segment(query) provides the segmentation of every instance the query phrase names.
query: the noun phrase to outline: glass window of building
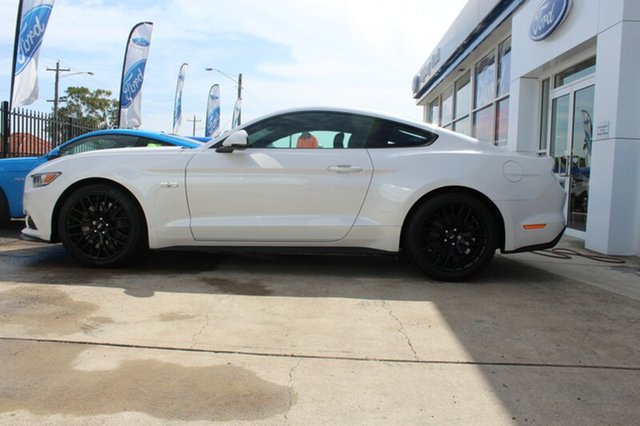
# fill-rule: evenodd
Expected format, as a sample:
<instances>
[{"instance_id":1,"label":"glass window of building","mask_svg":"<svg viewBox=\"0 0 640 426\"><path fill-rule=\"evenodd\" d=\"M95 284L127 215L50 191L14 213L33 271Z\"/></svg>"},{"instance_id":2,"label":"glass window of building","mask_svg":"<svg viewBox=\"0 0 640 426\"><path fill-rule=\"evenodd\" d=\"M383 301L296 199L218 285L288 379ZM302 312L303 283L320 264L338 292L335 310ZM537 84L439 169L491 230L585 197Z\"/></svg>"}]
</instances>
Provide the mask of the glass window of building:
<instances>
[{"instance_id":1,"label":"glass window of building","mask_svg":"<svg viewBox=\"0 0 640 426\"><path fill-rule=\"evenodd\" d=\"M453 117L453 86L445 90L442 96L441 124L444 125L448 124L452 121Z\"/></svg>"},{"instance_id":2,"label":"glass window of building","mask_svg":"<svg viewBox=\"0 0 640 426\"><path fill-rule=\"evenodd\" d=\"M497 84L497 97L502 97L510 92L511 59L511 39L509 38L499 45L498 54L498 66L499 68Z\"/></svg>"},{"instance_id":3,"label":"glass window of building","mask_svg":"<svg viewBox=\"0 0 640 426\"><path fill-rule=\"evenodd\" d=\"M465 116L469 114L471 106L471 95L470 72L467 72L464 76L457 80L455 84L455 89L456 93L455 98L455 118L457 119Z\"/></svg>"},{"instance_id":4,"label":"glass window of building","mask_svg":"<svg viewBox=\"0 0 640 426\"><path fill-rule=\"evenodd\" d=\"M505 98L497 103L496 115L495 124L495 144L499 146L507 144L508 127L509 103L509 98Z\"/></svg>"},{"instance_id":5,"label":"glass window of building","mask_svg":"<svg viewBox=\"0 0 640 426\"><path fill-rule=\"evenodd\" d=\"M539 153L546 153L547 148L548 144L548 132L549 110L550 88L550 82L549 78L542 81L541 94L541 111L540 130L539 149Z\"/></svg>"},{"instance_id":6,"label":"glass window of building","mask_svg":"<svg viewBox=\"0 0 640 426\"><path fill-rule=\"evenodd\" d=\"M489 106L475 112L473 116L473 133L476 138L482 141L487 142L493 142L493 124L494 118L493 105Z\"/></svg>"},{"instance_id":7,"label":"glass window of building","mask_svg":"<svg viewBox=\"0 0 640 426\"><path fill-rule=\"evenodd\" d=\"M466 116L466 117L455 122L453 130L459 133L461 133L469 136L471 135L470 128L470 120L469 116Z\"/></svg>"},{"instance_id":8,"label":"glass window of building","mask_svg":"<svg viewBox=\"0 0 640 426\"><path fill-rule=\"evenodd\" d=\"M596 59L597 58L593 57L588 60L566 70L559 74L555 78L555 88L560 87L566 85L589 75L595 73Z\"/></svg>"},{"instance_id":9,"label":"glass window of building","mask_svg":"<svg viewBox=\"0 0 640 426\"><path fill-rule=\"evenodd\" d=\"M440 110L439 105L439 99L437 98L429 104L428 117L428 122L434 125L438 125L440 124L439 119L439 114Z\"/></svg>"},{"instance_id":10,"label":"glass window of building","mask_svg":"<svg viewBox=\"0 0 640 426\"><path fill-rule=\"evenodd\" d=\"M475 67L475 89L474 104L476 108L481 107L493 101L495 96L495 54L491 53L483 58Z\"/></svg>"}]
</instances>

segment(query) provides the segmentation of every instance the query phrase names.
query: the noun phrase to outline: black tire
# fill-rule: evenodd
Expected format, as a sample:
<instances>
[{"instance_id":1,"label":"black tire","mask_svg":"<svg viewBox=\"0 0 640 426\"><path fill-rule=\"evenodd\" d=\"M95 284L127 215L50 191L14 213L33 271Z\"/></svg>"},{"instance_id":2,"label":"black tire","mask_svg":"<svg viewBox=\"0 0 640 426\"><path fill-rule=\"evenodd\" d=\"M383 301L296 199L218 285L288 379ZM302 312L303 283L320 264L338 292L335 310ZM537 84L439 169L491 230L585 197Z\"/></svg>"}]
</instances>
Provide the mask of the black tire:
<instances>
[{"instance_id":1,"label":"black tire","mask_svg":"<svg viewBox=\"0 0 640 426\"><path fill-rule=\"evenodd\" d=\"M125 265L144 252L147 247L147 236L145 222L137 205L130 195L119 189L105 184L94 184L77 189L65 201L61 208L58 223L58 230L60 239L68 252L83 264L96 267L113 267Z\"/></svg>"},{"instance_id":2,"label":"black tire","mask_svg":"<svg viewBox=\"0 0 640 426\"><path fill-rule=\"evenodd\" d=\"M3 191L0 189L0 228L8 225L11 219L9 207L7 199Z\"/></svg>"},{"instance_id":3,"label":"black tire","mask_svg":"<svg viewBox=\"0 0 640 426\"><path fill-rule=\"evenodd\" d=\"M449 193L438 195L419 206L410 220L404 236L404 247L409 258L430 277L443 281L462 281L470 278L482 271L488 264L494 255L497 246L498 236L496 221L491 212L483 202L471 195L459 193Z\"/></svg>"}]
</instances>

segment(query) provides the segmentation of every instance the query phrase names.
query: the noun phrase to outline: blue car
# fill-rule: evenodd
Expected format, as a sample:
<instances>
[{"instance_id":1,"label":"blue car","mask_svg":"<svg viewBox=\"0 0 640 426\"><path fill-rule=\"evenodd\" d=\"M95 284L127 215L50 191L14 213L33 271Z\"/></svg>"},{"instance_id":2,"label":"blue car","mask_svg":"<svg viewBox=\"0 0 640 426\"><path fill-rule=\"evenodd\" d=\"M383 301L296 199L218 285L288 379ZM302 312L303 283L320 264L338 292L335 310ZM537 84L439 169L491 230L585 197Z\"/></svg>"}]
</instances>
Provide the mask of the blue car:
<instances>
[{"instance_id":1,"label":"blue car","mask_svg":"<svg viewBox=\"0 0 640 426\"><path fill-rule=\"evenodd\" d=\"M20 218L24 216L22 200L25 178L29 172L38 166L50 160L63 156L89 151L114 148L135 147L151 147L174 146L192 148L202 145L199 141L189 138L184 138L179 136L147 131L126 129L110 129L97 131L85 134L70 140L60 145L41 157L24 157L0 159L0 226L7 224L13 218Z\"/></svg>"}]
</instances>

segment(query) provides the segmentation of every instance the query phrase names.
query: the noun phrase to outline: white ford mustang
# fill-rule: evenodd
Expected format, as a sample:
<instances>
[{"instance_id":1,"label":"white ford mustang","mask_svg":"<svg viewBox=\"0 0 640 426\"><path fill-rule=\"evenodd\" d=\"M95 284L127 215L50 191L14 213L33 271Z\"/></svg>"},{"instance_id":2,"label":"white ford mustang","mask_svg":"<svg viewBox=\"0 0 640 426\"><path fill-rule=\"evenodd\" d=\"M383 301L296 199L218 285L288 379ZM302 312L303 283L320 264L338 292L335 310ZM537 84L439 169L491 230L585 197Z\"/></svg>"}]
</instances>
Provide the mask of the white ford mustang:
<instances>
[{"instance_id":1,"label":"white ford mustang","mask_svg":"<svg viewBox=\"0 0 640 426\"><path fill-rule=\"evenodd\" d=\"M491 260L496 250L513 252L553 247L564 231L563 203L566 195L552 174L552 159L516 154L434 126L349 110L318 108L291 110L255 120L196 149L165 148L104 150L66 157L46 163L30 173L25 186L24 202L26 217L25 237L62 243L70 254L86 265L107 267L125 264L149 248L186 247L250 247L332 251L405 252L416 265L434 279L453 281L466 279L481 271Z\"/></svg>"}]
</instances>

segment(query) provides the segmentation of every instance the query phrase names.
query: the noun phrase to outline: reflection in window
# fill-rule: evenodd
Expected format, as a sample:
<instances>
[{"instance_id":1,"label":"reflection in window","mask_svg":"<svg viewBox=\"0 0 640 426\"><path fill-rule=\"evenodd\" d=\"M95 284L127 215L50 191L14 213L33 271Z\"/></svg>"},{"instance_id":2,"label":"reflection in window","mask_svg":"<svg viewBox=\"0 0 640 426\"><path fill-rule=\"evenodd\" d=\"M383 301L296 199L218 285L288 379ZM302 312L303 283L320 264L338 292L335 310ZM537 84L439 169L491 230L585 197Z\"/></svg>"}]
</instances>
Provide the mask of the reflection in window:
<instances>
[{"instance_id":1,"label":"reflection in window","mask_svg":"<svg viewBox=\"0 0 640 426\"><path fill-rule=\"evenodd\" d=\"M498 81L497 80L498 88L497 97L500 97L509 93L510 89L511 56L511 40L510 38L500 44L498 52L498 61L499 66Z\"/></svg>"},{"instance_id":2,"label":"reflection in window","mask_svg":"<svg viewBox=\"0 0 640 426\"><path fill-rule=\"evenodd\" d=\"M493 113L493 106L491 105L474 113L473 126L473 132L475 137L481 141L486 142L493 143L493 122L494 118Z\"/></svg>"},{"instance_id":3,"label":"reflection in window","mask_svg":"<svg viewBox=\"0 0 640 426\"><path fill-rule=\"evenodd\" d=\"M471 102L471 95L470 74L468 71L464 76L456 81L455 86L456 95L455 98L455 119L460 118L468 114L470 110Z\"/></svg>"},{"instance_id":4,"label":"reflection in window","mask_svg":"<svg viewBox=\"0 0 640 426\"><path fill-rule=\"evenodd\" d=\"M470 120L469 116L455 122L454 126L454 130L459 133L461 133L469 136L471 135L470 128Z\"/></svg>"},{"instance_id":5,"label":"reflection in window","mask_svg":"<svg viewBox=\"0 0 640 426\"><path fill-rule=\"evenodd\" d=\"M495 145L506 145L507 141L508 129L509 101L509 97L503 100L498 102L497 107L496 115L495 132Z\"/></svg>"},{"instance_id":6,"label":"reflection in window","mask_svg":"<svg viewBox=\"0 0 640 426\"><path fill-rule=\"evenodd\" d=\"M429 113L428 122L434 125L438 125L440 124L439 119L439 101L440 100L436 99L430 103L429 106Z\"/></svg>"},{"instance_id":7,"label":"reflection in window","mask_svg":"<svg viewBox=\"0 0 640 426\"><path fill-rule=\"evenodd\" d=\"M595 73L596 59L597 58L593 57L588 60L570 68L557 75L555 79L555 87L560 87L567 84L571 83L582 78Z\"/></svg>"},{"instance_id":8,"label":"reflection in window","mask_svg":"<svg viewBox=\"0 0 640 426\"><path fill-rule=\"evenodd\" d=\"M426 130L407 126L406 125L385 121L379 121L377 129L367 145L370 148L393 148L410 147L425 146L430 144L437 139L438 136Z\"/></svg>"},{"instance_id":9,"label":"reflection in window","mask_svg":"<svg viewBox=\"0 0 640 426\"><path fill-rule=\"evenodd\" d=\"M447 124L451 122L453 118L453 87L449 87L451 88L446 89L443 94L442 103L442 115L441 124Z\"/></svg>"},{"instance_id":10,"label":"reflection in window","mask_svg":"<svg viewBox=\"0 0 640 426\"><path fill-rule=\"evenodd\" d=\"M539 148L538 146L540 152L546 152L548 144L548 129L549 131L548 123L549 109L550 87L550 82L549 78L542 81L541 96L541 112L540 133Z\"/></svg>"},{"instance_id":11,"label":"reflection in window","mask_svg":"<svg viewBox=\"0 0 640 426\"><path fill-rule=\"evenodd\" d=\"M492 53L481 60L476 66L475 71L476 71L475 78L475 107L480 107L493 101L495 90L495 58L493 53Z\"/></svg>"}]
</instances>

